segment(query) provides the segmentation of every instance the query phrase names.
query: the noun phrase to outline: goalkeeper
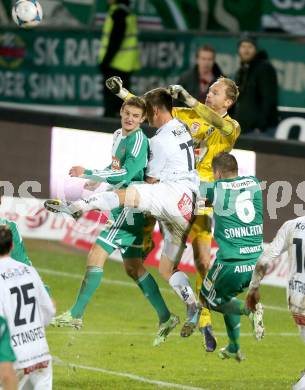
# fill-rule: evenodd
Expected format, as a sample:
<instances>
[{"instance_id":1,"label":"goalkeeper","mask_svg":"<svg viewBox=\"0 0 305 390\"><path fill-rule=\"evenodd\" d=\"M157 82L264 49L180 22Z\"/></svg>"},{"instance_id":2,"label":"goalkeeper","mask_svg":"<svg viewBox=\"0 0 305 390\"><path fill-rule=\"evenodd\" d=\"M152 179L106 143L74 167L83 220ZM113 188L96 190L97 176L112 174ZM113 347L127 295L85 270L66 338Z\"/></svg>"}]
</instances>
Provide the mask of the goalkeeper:
<instances>
[{"instance_id":1,"label":"goalkeeper","mask_svg":"<svg viewBox=\"0 0 305 390\"><path fill-rule=\"evenodd\" d=\"M172 115L180 119L187 124L192 134L194 142L196 161L196 165L201 181L208 182L214 181L212 166L212 160L218 153L231 151L240 133L240 125L228 115L227 111L237 100L239 93L238 88L233 80L223 77L219 77L215 83L210 86L204 105L195 99L181 86L177 85L173 85L168 88L173 97L182 101L187 104L190 108L173 107ZM210 256L212 235L211 228L212 209L206 209L202 210L198 209L196 218L194 222L190 233L194 254L194 259L198 273L196 283L197 292L199 293L202 282L210 266ZM209 310L204 308L201 313L199 324L199 329L204 337L206 352L213 352L216 348L216 341L213 335L211 323L211 318ZM123 87L121 79L115 76L106 81L107 87L116 95L124 100L129 98L133 95ZM190 330L188 336L193 332L193 323L190 318ZM150 230L146 229L146 233L152 234L153 224Z\"/></svg>"}]
</instances>

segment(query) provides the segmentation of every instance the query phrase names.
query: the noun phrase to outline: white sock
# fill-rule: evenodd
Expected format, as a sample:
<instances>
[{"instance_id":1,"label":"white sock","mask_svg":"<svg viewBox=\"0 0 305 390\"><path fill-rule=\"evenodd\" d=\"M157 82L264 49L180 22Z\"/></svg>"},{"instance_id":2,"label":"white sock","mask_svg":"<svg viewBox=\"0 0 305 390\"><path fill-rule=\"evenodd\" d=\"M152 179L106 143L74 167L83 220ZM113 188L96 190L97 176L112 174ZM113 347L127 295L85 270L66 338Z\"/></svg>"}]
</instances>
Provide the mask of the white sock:
<instances>
[{"instance_id":1,"label":"white sock","mask_svg":"<svg viewBox=\"0 0 305 390\"><path fill-rule=\"evenodd\" d=\"M172 287L183 302L188 306L193 306L197 304L197 300L195 295L190 285L189 280L186 274L180 271L177 271L170 277L169 282L170 286Z\"/></svg>"},{"instance_id":2,"label":"white sock","mask_svg":"<svg viewBox=\"0 0 305 390\"><path fill-rule=\"evenodd\" d=\"M73 207L74 205L77 210L81 210L84 212L91 210L97 210L106 211L111 210L120 206L119 197L115 192L109 191L99 193L95 194L86 199L81 199L73 203Z\"/></svg>"}]
</instances>

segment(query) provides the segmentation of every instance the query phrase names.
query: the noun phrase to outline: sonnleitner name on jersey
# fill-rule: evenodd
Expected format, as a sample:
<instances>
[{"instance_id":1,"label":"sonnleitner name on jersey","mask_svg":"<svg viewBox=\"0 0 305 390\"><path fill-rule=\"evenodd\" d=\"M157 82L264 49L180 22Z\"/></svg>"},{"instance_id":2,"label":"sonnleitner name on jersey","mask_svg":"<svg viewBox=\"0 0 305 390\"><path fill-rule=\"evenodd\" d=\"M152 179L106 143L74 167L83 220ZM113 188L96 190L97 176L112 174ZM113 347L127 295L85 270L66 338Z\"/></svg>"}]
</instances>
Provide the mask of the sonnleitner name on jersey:
<instances>
[{"instance_id":1,"label":"sonnleitner name on jersey","mask_svg":"<svg viewBox=\"0 0 305 390\"><path fill-rule=\"evenodd\" d=\"M250 236L261 235L263 232L263 226L264 225L260 224L259 225L249 226L244 227L232 228L224 229L224 233L226 238L233 238L237 237L237 238Z\"/></svg>"}]
</instances>

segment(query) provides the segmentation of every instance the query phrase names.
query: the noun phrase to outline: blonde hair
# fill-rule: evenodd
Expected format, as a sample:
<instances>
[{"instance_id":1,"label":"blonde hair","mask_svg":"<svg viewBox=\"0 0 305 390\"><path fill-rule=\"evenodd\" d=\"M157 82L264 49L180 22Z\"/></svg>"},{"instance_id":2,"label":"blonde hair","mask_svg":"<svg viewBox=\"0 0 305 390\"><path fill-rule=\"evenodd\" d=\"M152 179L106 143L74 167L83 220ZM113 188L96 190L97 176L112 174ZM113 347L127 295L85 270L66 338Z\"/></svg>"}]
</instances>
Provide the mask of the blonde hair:
<instances>
[{"instance_id":1,"label":"blonde hair","mask_svg":"<svg viewBox=\"0 0 305 390\"><path fill-rule=\"evenodd\" d=\"M233 104L237 101L239 94L239 89L235 82L231 79L222 76L218 78L217 81L222 82L226 85L226 96L230 99L232 100Z\"/></svg>"}]
</instances>

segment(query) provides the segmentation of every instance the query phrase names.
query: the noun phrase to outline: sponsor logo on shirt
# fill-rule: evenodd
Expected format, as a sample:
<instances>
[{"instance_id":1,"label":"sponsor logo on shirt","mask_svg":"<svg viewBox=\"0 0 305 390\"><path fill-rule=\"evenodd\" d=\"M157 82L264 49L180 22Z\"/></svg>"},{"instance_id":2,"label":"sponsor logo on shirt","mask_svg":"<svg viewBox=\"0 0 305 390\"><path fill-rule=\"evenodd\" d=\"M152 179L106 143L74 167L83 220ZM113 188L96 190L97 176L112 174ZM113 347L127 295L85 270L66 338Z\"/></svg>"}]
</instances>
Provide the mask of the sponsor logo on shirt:
<instances>
[{"instance_id":1,"label":"sponsor logo on shirt","mask_svg":"<svg viewBox=\"0 0 305 390\"><path fill-rule=\"evenodd\" d=\"M120 165L120 160L114 156L112 156L112 170L120 170L121 166Z\"/></svg>"},{"instance_id":2,"label":"sponsor logo on shirt","mask_svg":"<svg viewBox=\"0 0 305 390\"><path fill-rule=\"evenodd\" d=\"M214 132L215 128L213 127L209 127L207 131L207 136L209 136Z\"/></svg>"},{"instance_id":3,"label":"sponsor logo on shirt","mask_svg":"<svg viewBox=\"0 0 305 390\"><path fill-rule=\"evenodd\" d=\"M49 361L45 361L43 362L37 363L29 367L24 368L24 374L27 375L35 371L36 370L40 369L47 368L49 364Z\"/></svg>"},{"instance_id":4,"label":"sponsor logo on shirt","mask_svg":"<svg viewBox=\"0 0 305 390\"><path fill-rule=\"evenodd\" d=\"M254 180L250 178L251 179L245 179L237 181L231 182L221 182L221 185L223 189L228 189L237 190L254 186L258 185Z\"/></svg>"},{"instance_id":5,"label":"sponsor logo on shirt","mask_svg":"<svg viewBox=\"0 0 305 390\"><path fill-rule=\"evenodd\" d=\"M200 123L196 122L193 122L191 125L190 129L191 133L192 134L196 133L199 129L200 127Z\"/></svg>"},{"instance_id":6,"label":"sponsor logo on shirt","mask_svg":"<svg viewBox=\"0 0 305 390\"><path fill-rule=\"evenodd\" d=\"M189 221L192 218L193 204L192 200L185 192L182 197L178 203L178 208L185 219Z\"/></svg>"},{"instance_id":7,"label":"sponsor logo on shirt","mask_svg":"<svg viewBox=\"0 0 305 390\"><path fill-rule=\"evenodd\" d=\"M30 270L26 267L21 267L23 268L17 268L9 269L5 272L1 272L1 274L0 274L3 280L6 280L21 276L22 276L25 274L30 274Z\"/></svg>"},{"instance_id":8,"label":"sponsor logo on shirt","mask_svg":"<svg viewBox=\"0 0 305 390\"><path fill-rule=\"evenodd\" d=\"M256 246L244 247L240 248L240 254L247 254L256 253L262 251L262 245L258 245Z\"/></svg>"},{"instance_id":9,"label":"sponsor logo on shirt","mask_svg":"<svg viewBox=\"0 0 305 390\"><path fill-rule=\"evenodd\" d=\"M251 272L255 269L255 265L254 264L252 265L244 265L236 266L234 272L234 273L238 273Z\"/></svg>"},{"instance_id":10,"label":"sponsor logo on shirt","mask_svg":"<svg viewBox=\"0 0 305 390\"><path fill-rule=\"evenodd\" d=\"M305 230L305 224L300 222L296 224L295 228L301 230Z\"/></svg>"},{"instance_id":11,"label":"sponsor logo on shirt","mask_svg":"<svg viewBox=\"0 0 305 390\"><path fill-rule=\"evenodd\" d=\"M175 136L179 136L188 132L186 128L181 126L182 127L178 128L177 129L172 131L173 135Z\"/></svg>"}]
</instances>

